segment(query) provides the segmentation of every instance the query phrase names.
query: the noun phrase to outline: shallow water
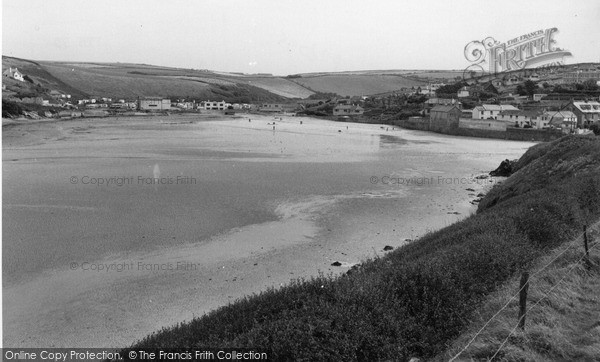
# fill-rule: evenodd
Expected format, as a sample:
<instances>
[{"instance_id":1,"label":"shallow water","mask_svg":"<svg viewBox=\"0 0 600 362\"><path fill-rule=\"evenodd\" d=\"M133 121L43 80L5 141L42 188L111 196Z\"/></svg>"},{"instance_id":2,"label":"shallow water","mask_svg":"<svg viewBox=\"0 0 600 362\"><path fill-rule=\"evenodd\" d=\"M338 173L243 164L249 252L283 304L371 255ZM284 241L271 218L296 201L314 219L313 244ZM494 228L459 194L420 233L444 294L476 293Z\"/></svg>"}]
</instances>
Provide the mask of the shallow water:
<instances>
[{"instance_id":1,"label":"shallow water","mask_svg":"<svg viewBox=\"0 0 600 362\"><path fill-rule=\"evenodd\" d=\"M289 117L280 120L256 115L233 119L182 116L74 121L11 127L3 133L3 247L4 345L27 347L122 347L157 329L198 315L242 296L301 277L323 272L337 272L372 255L382 255L385 244L395 246L458 220L474 210L469 201L489 184L472 180L472 176L494 169L503 159L519 157L532 143L461 138L368 125ZM343 262L341 269L330 267L333 260Z\"/></svg>"}]
</instances>

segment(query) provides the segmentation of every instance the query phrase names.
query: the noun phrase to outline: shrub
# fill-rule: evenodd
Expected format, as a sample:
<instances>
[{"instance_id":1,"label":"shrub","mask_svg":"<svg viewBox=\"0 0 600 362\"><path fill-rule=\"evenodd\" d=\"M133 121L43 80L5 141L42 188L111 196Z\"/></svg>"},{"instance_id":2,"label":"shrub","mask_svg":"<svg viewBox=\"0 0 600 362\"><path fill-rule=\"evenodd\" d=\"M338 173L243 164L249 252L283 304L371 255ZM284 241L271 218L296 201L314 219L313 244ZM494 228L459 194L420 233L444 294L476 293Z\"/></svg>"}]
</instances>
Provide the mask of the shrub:
<instances>
[{"instance_id":1,"label":"shrub","mask_svg":"<svg viewBox=\"0 0 600 362\"><path fill-rule=\"evenodd\" d=\"M2 100L2 117L5 118L10 118L22 114L23 109L17 104L13 102Z\"/></svg>"}]
</instances>

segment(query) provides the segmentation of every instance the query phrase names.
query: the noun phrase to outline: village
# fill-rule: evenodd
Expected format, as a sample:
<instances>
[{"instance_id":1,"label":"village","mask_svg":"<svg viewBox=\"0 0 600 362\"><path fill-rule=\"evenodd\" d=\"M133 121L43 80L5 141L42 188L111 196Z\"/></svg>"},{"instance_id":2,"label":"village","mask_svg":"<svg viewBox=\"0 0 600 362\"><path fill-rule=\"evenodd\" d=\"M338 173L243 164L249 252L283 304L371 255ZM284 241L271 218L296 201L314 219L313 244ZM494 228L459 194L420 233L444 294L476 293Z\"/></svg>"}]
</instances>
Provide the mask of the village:
<instances>
[{"instance_id":1,"label":"village","mask_svg":"<svg viewBox=\"0 0 600 362\"><path fill-rule=\"evenodd\" d=\"M334 93L316 93L306 99L292 99L278 103L230 103L225 100L173 99L162 97L140 97L129 99L100 95L78 98L58 90L50 90L40 95L20 98L6 87L11 82L34 82L16 68L10 67L3 72L3 99L26 105L47 106L49 110L11 115L15 117L48 118L102 117L125 115L143 115L149 113L204 112L220 112L228 115L251 112L276 113L322 117L335 120L398 125L407 128L445 133L460 134L462 130L469 130L464 135L499 137L505 138L497 132L546 131L541 135L557 138L560 134L588 132L600 123L600 65L588 62L569 69L543 69L538 72L529 70L465 80L455 79L455 83L445 82L430 82L426 85L401 89L385 94L358 96L340 96Z\"/></svg>"}]
</instances>

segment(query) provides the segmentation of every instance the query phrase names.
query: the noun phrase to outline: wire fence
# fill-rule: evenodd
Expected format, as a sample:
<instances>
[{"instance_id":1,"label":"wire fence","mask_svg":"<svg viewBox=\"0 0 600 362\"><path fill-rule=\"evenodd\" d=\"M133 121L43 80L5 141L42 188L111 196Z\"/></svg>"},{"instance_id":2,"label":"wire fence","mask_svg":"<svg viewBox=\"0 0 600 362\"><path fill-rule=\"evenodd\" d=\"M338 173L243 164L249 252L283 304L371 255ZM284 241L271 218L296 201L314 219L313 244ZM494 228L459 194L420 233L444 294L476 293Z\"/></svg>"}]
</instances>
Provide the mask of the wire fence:
<instances>
[{"instance_id":1,"label":"wire fence","mask_svg":"<svg viewBox=\"0 0 600 362\"><path fill-rule=\"evenodd\" d=\"M521 292L531 285L530 280L541 273L547 268L554 263L569 250L581 246L574 242L582 238L587 240L587 231L585 228L583 233L582 233L571 243L542 267L532 273L527 282L522 284L519 290L509 298L507 302L490 318L482 326L462 349L449 360L449 362L455 361L460 355L466 351L496 317L509 306L511 302L521 294ZM585 258L589 257L589 252L600 244L600 242L594 242L588 249L587 246L582 256L563 274L562 278L549 289L537 302L527 309L526 314L536 307L541 302L548 297L548 296ZM514 327L503 341L499 347L489 360L492 361L500 352L510 338L517 329L521 323L520 317L519 320Z\"/></svg>"}]
</instances>

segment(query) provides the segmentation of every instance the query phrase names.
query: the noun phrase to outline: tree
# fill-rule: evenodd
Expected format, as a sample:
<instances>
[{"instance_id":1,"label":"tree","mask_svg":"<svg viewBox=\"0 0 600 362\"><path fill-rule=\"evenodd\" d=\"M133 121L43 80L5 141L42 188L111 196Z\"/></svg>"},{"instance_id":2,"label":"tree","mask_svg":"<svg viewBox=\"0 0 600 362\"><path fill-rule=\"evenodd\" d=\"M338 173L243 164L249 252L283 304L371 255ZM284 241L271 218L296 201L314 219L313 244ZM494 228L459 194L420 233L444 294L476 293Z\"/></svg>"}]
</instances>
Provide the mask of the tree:
<instances>
[{"instance_id":1,"label":"tree","mask_svg":"<svg viewBox=\"0 0 600 362\"><path fill-rule=\"evenodd\" d=\"M538 87L537 86L533 81L529 80L528 80L524 82L524 89L525 91L528 96L533 96L533 95L536 91Z\"/></svg>"},{"instance_id":2,"label":"tree","mask_svg":"<svg viewBox=\"0 0 600 362\"><path fill-rule=\"evenodd\" d=\"M446 85L439 87L436 91L436 95L441 96L439 95L450 94L456 94L462 87L466 85L466 83L460 82L454 84Z\"/></svg>"},{"instance_id":3,"label":"tree","mask_svg":"<svg viewBox=\"0 0 600 362\"><path fill-rule=\"evenodd\" d=\"M597 81L594 79L589 79L584 82L583 83L583 87L584 85L585 89L594 91L599 89L598 88Z\"/></svg>"}]
</instances>

